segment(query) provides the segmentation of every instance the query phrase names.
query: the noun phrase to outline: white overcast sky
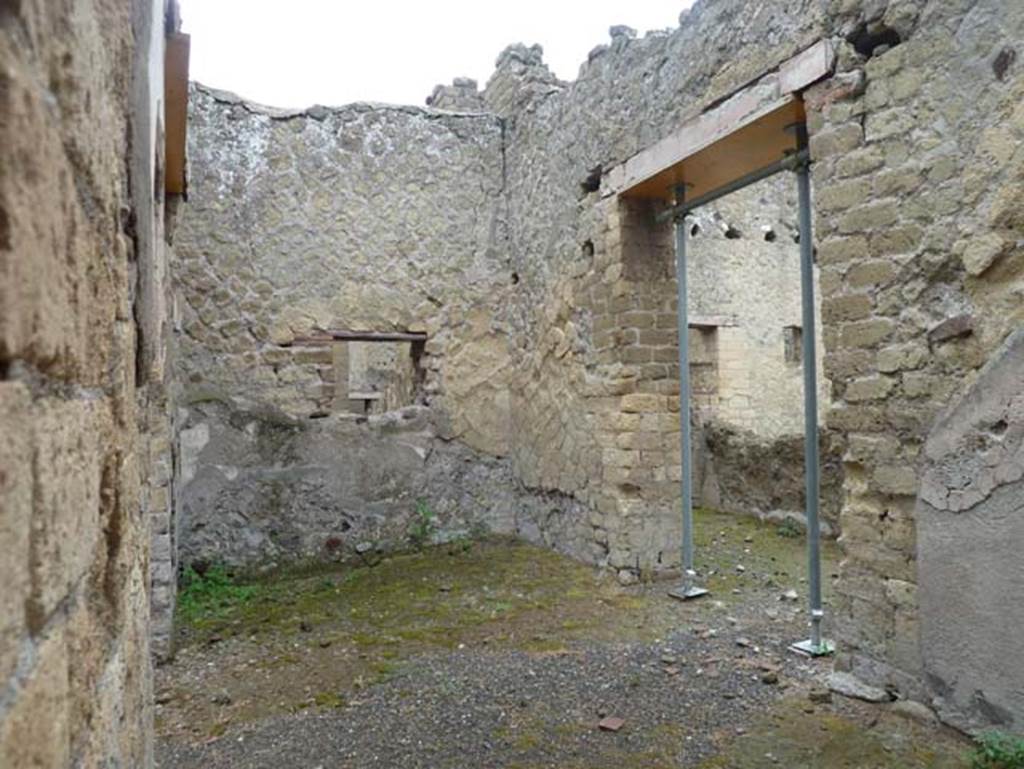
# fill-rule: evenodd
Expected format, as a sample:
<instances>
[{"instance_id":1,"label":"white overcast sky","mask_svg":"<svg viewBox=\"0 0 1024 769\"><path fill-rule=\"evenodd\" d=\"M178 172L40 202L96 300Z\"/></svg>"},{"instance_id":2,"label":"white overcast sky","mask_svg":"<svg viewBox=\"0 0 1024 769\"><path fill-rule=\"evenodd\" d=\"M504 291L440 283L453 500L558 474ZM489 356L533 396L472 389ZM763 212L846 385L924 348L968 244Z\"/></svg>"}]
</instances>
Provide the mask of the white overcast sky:
<instances>
[{"instance_id":1,"label":"white overcast sky","mask_svg":"<svg viewBox=\"0 0 1024 769\"><path fill-rule=\"evenodd\" d=\"M609 41L608 27L622 23L643 32L677 26L680 11L692 4L692 0L514 0L507 2L473 0L181 0L184 31L191 34L191 77L207 85L235 92L248 99L279 107L305 107L315 103L334 105L364 101L422 105L434 86L458 76L473 77L483 88L499 52L510 43L542 44L546 63L561 79L572 80L592 47Z\"/></svg>"}]
</instances>

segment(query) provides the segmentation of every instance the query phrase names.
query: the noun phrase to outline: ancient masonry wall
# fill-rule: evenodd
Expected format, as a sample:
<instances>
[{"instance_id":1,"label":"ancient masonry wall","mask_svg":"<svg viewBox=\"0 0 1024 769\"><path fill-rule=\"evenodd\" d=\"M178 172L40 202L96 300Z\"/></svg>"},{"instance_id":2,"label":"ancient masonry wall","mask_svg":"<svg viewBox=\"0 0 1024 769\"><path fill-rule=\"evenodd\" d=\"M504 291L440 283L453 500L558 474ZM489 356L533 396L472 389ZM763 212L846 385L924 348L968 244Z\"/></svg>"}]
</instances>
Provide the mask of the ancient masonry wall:
<instances>
[{"instance_id":1,"label":"ancient masonry wall","mask_svg":"<svg viewBox=\"0 0 1024 769\"><path fill-rule=\"evenodd\" d=\"M254 565L306 558L353 557L367 548L404 547L418 508L430 510L438 539L485 529L510 533L516 528L516 510L548 505L542 497L515 505L508 501L522 490L510 471L510 337L505 310L514 281L504 244L502 123L493 115L364 104L287 113L258 107L196 85L192 92L190 132L191 192L178 234L176 276L182 317L178 361L183 425L177 518L181 558ZM426 342L394 344L301 341L325 330L426 333ZM352 388L366 390L393 353L392 380L381 387L381 401L352 400ZM361 417L385 406L410 407L384 419Z\"/></svg>"},{"instance_id":2,"label":"ancient masonry wall","mask_svg":"<svg viewBox=\"0 0 1024 769\"><path fill-rule=\"evenodd\" d=\"M940 412L978 414L955 405L1022 318L1020 94L1024 85L1018 51L1024 8L989 2L836 2L757 6L755 19L741 2L698 3L677 32L634 39L629 30L615 29L611 45L597 48L568 87L551 79L536 49L509 49L487 91L489 104L508 119L509 236L514 267L521 277L518 328L538 345L522 345L523 398L513 409L533 416L516 422L516 466L526 479L583 496L597 507L589 520L614 565L656 566L666 555L656 548L672 528L674 397L670 357L655 333L671 329L672 293L664 274L630 260L631 215L615 197L601 197L602 173L668 133L683 121L818 38L832 38L839 57L836 76L805 94L810 112L825 363L833 404L825 416L832 446L843 458L842 542L845 552L833 628L840 647L839 664L905 695L933 701L947 719L964 725L1021 723L1020 668L997 654L951 655L928 639L949 638L950 613L940 596L954 590L972 610L975 643L995 650L1012 608L1002 599L1019 588L1019 567L1003 550L975 541L964 552L1004 554L977 573L950 565L950 539L935 533L965 509L994 534L985 541L1012 540L1019 525L994 495L1020 478L1021 459L1011 460L1017 438L1002 427L1005 417L963 427L956 444L1003 445L993 456L994 469L975 484L969 453L939 447L926 462L921 449ZM925 467L942 463L941 504L915 502ZM918 566L927 559L928 595L918 596ZM1005 388L987 397L1004 399L992 414L1013 412ZM931 515L926 537L917 532L916 510ZM588 436L615 448L597 452Z\"/></svg>"},{"instance_id":3,"label":"ancient masonry wall","mask_svg":"<svg viewBox=\"0 0 1024 769\"><path fill-rule=\"evenodd\" d=\"M176 245L182 321L180 371L186 400L218 397L257 400L304 418L325 409L335 394L335 382L324 378L323 345L282 346L325 329L428 333L422 361L425 393L444 404L451 421L445 432L473 447L498 455L506 453L509 412L502 372L508 364L508 335L500 313L512 279L503 247L501 123L492 115L445 113L418 108L363 105L289 113L254 107L232 96L194 86L190 110L191 203L183 213Z\"/></svg>"},{"instance_id":4,"label":"ancient masonry wall","mask_svg":"<svg viewBox=\"0 0 1024 769\"><path fill-rule=\"evenodd\" d=\"M159 297L166 296L161 184L162 131L164 2L124 4L22 0L0 8L0 553L0 765L7 767L151 766L151 686L149 640L149 512L158 506L150 467L170 444L161 415L166 334Z\"/></svg>"},{"instance_id":5,"label":"ancient masonry wall","mask_svg":"<svg viewBox=\"0 0 1024 769\"><path fill-rule=\"evenodd\" d=\"M982 411L956 406L966 394L1005 414L1014 390L996 386L970 396L985 361L996 367L1013 350L1002 343L1024 320L1024 251L1022 244L1024 79L1017 52L1024 33L1024 6L983 0L976 2L891 3L873 19L840 18L837 31L852 42L842 50L837 76L808 93L816 201L816 227L825 323L826 367L833 384L833 406L826 423L847 436L845 498L841 522L845 555L836 614L844 664L874 680L931 696L946 718L965 726L993 723L1020 729L1024 715L1022 668L997 651L1006 621L1022 621L1019 609L1003 598L1020 589L1020 563L995 546L984 560L970 560L989 543L1019 539L1020 508L1008 515L997 495L1012 492L1024 468L1020 454L993 479L973 465L981 451L994 470L1002 461L1001 443L1012 457L1018 436L1001 432L998 415L986 426L975 419ZM923 451L934 429L976 435L975 448L945 459L944 492L931 497L921 481L943 450ZM931 641L961 620L953 595L970 595L973 624L959 654ZM977 523L958 556L934 536L935 529L961 530L965 514ZM917 499L946 499L929 512ZM945 410L966 420L953 428L954 416L936 420ZM923 509L932 534L919 528Z\"/></svg>"},{"instance_id":6,"label":"ancient masonry wall","mask_svg":"<svg viewBox=\"0 0 1024 769\"><path fill-rule=\"evenodd\" d=\"M500 459L516 483L555 502L544 514L513 527L617 570L624 580L677 567L679 470L675 297L669 243L653 222L658 210L619 200L608 178L613 168L742 88L773 88L778 64L821 39L831 40L837 55L836 74L805 93L813 157L824 376L826 497L837 505L845 553L833 623L841 666L905 695L933 701L951 722L1013 724L1021 713L1019 671L991 657L943 656L931 642L950 618L936 597L966 580L977 628L998 628L1020 568L1011 562L988 563L985 574L1007 576L983 587L950 566L948 539L938 534L966 510L1003 538L1012 538L1014 521L999 495L1019 481L1015 432L993 424L949 425L982 411L957 406L975 384L985 362L1003 401L983 413L1015 414L1009 384L1018 349L1003 342L1022 319L1021 95L1024 84L1015 44L1022 36L1024 8L991 0L837 0L755 4L720 0L697 3L676 31L637 36L628 28L613 28L611 44L595 48L572 84L560 82L545 68L539 47L511 46L482 93L468 80L435 90L431 107L473 110L471 114L359 105L280 115L198 88L194 101L195 215L182 238L183 377L195 407L186 412L198 464L216 401L262 401L304 420L324 406L326 381L302 347L280 345L331 325L428 332L421 402L430 409L428 433ZM790 425L763 421L776 404L743 402L734 376L739 347L732 325L721 325L716 421L696 425L696 448L733 454L717 474L719 495L741 494L727 479L767 456L798 457ZM719 215L748 236L728 239L709 226L694 242L696 280L715 284L717 267L752 256L772 275L790 258L757 235L764 221L785 231L785 201L763 204L756 189L734 199L743 216ZM1001 447L977 488L965 447L974 439ZM710 362L705 331L693 330L698 365ZM776 446L747 442L746 429L779 435ZM943 435L922 451L942 413ZM756 505L803 506L759 496ZM1002 552L973 543L968 552ZM917 499L927 472L928 497Z\"/></svg>"},{"instance_id":7,"label":"ancient masonry wall","mask_svg":"<svg viewBox=\"0 0 1024 769\"><path fill-rule=\"evenodd\" d=\"M648 239L649 212L624 212L625 230L636 236L619 257L626 275L652 290L647 315L619 296L617 308L596 318L571 294L545 310L576 319L545 336L540 350L522 314L544 306L513 267L505 219L507 121L492 115L367 105L281 113L196 85L191 104L191 197L177 236L177 274L182 312L179 371L183 387L182 465L206 468L213 459L207 446L225 410L203 411L202 403L232 404L251 413L331 421L416 401L432 408L431 430L515 467L523 512L514 530L623 572L624 580L673 568L678 534L678 411L646 415L659 396L674 395L676 350L671 228L664 224ZM756 215L744 214L749 197L730 208L730 220L750 235L737 241L712 219L696 248L696 312L714 307L727 324L705 351L715 371L694 373L709 386L705 414L736 430L731 440L721 442L720 473L709 475L708 501L754 512L802 509L799 475L766 476L764 489L727 483L734 462L744 461L746 444L768 448L799 430L799 368L784 362L783 328L798 321L796 247L783 217L784 195L772 187ZM276 480L290 506L264 509L237 490L237 467L272 468L281 457L261 451L220 461L218 473L186 473L177 523L185 559L222 557L238 563L324 555L324 542L344 541L339 553L387 539L393 546L417 503L409 488L419 488L448 525L458 526L420 468L400 485L385 526L371 504L359 512L357 488L324 488L300 473ZM406 375L399 377L405 396L366 403L349 398L356 366L373 344L308 341L329 329L427 333L415 363L420 381L410 394ZM637 394L630 420L645 425L627 446L594 420L620 393ZM783 298L751 290L712 294L725 262L743 267L750 287L769 281ZM662 517L647 521L623 520L606 495L608 489L642 511L656 501ZM551 93L553 78L543 75L546 91L499 69L507 98ZM494 530L506 531L508 516L481 503L470 517ZM590 277L602 240L580 244L579 278ZM561 497L564 513L535 521L526 513ZM341 444L328 453L338 465L363 461ZM633 537L646 528L642 545L608 538L605 516L608 525ZM601 380L625 347L628 370ZM778 390L778 409L755 409L771 388ZM455 88L474 105L484 97L466 83ZM332 498L345 514L333 520L323 512ZM518 68L520 51L512 47L500 60ZM651 471L630 473L623 460L642 461ZM765 226L785 234L774 242L764 240ZM307 534L297 539L282 534L306 526ZM763 324L771 324L775 336L764 342ZM758 378L746 373L757 353ZM593 322L594 339L579 334ZM573 180L570 203L581 195ZM441 90L434 101L453 98Z\"/></svg>"},{"instance_id":8,"label":"ancient masonry wall","mask_svg":"<svg viewBox=\"0 0 1024 769\"><path fill-rule=\"evenodd\" d=\"M639 38L628 28L613 28L611 44L595 48L572 84L559 83L545 67L538 47L514 46L503 53L484 94L489 106L507 119L507 185L510 256L520 279L515 302L519 383L515 387L514 460L526 484L573 495L588 502L587 528L598 559L623 574L648 575L678 568L680 464L676 328L676 299L670 227L655 225L656 210L604 194L606 171L663 137L714 100L724 97L821 37L823 18L818 2L801 3L791 11L760 5L757 19L735 24L742 2L700 3L678 30ZM765 273L765 257L792 264L796 251L791 237L767 243L759 230L765 224L785 230L779 213L786 204L776 193L763 204L756 189L737 197L730 210L734 225L748 236L734 240L712 225L693 241L695 307L705 310L714 297L702 303L697 290L708 290L714 262L746 262ZM733 366L747 340L731 327L719 328L719 395L726 396L722 417L772 436L790 432L785 422L757 424ZM734 297L714 315L741 314L742 297ZM793 509L801 508L798 486L778 504ZM785 282L794 296L799 282L794 274ZM704 390L700 376L692 371L695 392ZM726 466L739 462L743 452L736 451ZM698 437L697 455L706 454Z\"/></svg>"}]
</instances>

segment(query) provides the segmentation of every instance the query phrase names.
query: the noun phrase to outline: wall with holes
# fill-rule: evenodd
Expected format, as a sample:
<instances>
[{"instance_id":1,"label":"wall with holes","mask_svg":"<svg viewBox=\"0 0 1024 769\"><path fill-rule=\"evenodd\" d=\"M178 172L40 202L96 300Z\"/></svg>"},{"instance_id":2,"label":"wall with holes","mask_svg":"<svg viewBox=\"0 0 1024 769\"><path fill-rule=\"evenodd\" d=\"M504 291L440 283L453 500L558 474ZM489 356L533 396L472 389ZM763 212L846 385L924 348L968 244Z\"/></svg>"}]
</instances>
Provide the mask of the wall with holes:
<instances>
[{"instance_id":1,"label":"wall with holes","mask_svg":"<svg viewBox=\"0 0 1024 769\"><path fill-rule=\"evenodd\" d=\"M797 214L795 180L789 173L751 187L741 196L727 197L707 211L697 211L688 221L688 271L691 319L715 326L715 357L718 371L715 408L707 413L728 425L749 432L766 441L804 433L802 354L799 339L801 324L799 249L795 223ZM821 415L827 410L830 387L822 369L823 346L818 333L817 358ZM796 347L787 344L787 334L797 339ZM816 313L816 327L821 330L820 308Z\"/></svg>"},{"instance_id":2,"label":"wall with holes","mask_svg":"<svg viewBox=\"0 0 1024 769\"><path fill-rule=\"evenodd\" d=\"M947 546L938 529L965 510L1001 527L1009 515L996 483L983 493L961 478L955 509L920 500L928 438L942 412L967 396L983 367L1021 321L1022 70L1017 49L1024 29L1024 6L991 0L800 0L783 4L722 0L695 4L675 30L638 35L620 26L589 55L574 83L561 82L545 67L540 46L511 45L481 93L468 80L435 91L433 106L486 111L468 113L359 106L280 114L197 88L196 218L182 241L183 375L194 398L268 394L275 408L307 419L326 383L296 369L297 350L279 344L319 326L389 324L390 329L427 330L424 400L434 411L437 434L507 461L516 485L555 502L542 527L519 529L616 571L625 582L677 568L679 469L675 290L667 240L649 227L657 211L635 210L604 190L604 173L758 78L776 78L779 63L824 37L836 46L836 74L805 92L811 134L822 328L827 475L837 507L845 552L831 633L839 640L839 665L901 694L933 701L950 722L1019 724L1020 702L956 659L928 654L935 627L921 620L948 574L928 571ZM785 283L789 213L760 222L764 203L751 191L734 199L740 214L709 211L708 232L723 223L720 259L701 258L701 239L694 242L695 305L711 315L739 296L753 313L766 294L779 296L755 339L738 338L737 326L718 325L717 391L699 374L704 403L752 434L779 435L777 447L698 431L694 440L761 464L766 456L793 458L792 425L774 417L799 389L786 366L786 335L796 322ZM785 386L758 389L756 371ZM1001 676L1017 679L1001 660L987 660ZM750 274L732 270L732 261L754 265ZM981 681L979 692L967 692L960 681ZM1015 573L1004 558L994 573Z\"/></svg>"},{"instance_id":3,"label":"wall with holes","mask_svg":"<svg viewBox=\"0 0 1024 769\"><path fill-rule=\"evenodd\" d=\"M983 527L1016 532L1001 494L1009 479L980 490L964 476L950 492L966 508L930 510L920 499L927 439L943 410L954 408L1010 333L1022 323L1021 123L1023 6L988 0L893 0L878 2L745 3L724 0L699 4L682 16L679 30L638 35L615 27L610 43L593 49L574 83L559 83L545 67L539 47L514 46L504 53L484 94L491 108L509 119L507 192L510 251L519 281L516 324L526 330L522 354L524 406L532 416L517 426L517 457L529 481L586 498L594 508L588 520L606 563L627 571L662 566L666 542L675 539L668 499L672 469L673 372L659 332L671 329L671 277L632 263L622 245L636 228L635 212L619 210L601 195L602 173L654 142L816 40L829 37L837 49L836 76L808 91L824 356L831 405L823 415L834 477L842 483L840 522L845 553L832 632L840 643L839 665L890 689L934 703L946 719L967 727L989 724L1020 725L1020 698L996 680L1019 681L1017 668L1007 656L983 655L990 670L982 671L972 655L934 655L927 645L942 636L941 586L951 583L940 565L949 542L935 529L944 525L979 532L969 551L984 550ZM965 594L984 594L988 575L998 575L999 594L1013 594L1019 569L1004 553L995 569L966 570ZM985 648L1001 649L1000 623L985 626ZM966 511L985 524L972 528L954 519ZM929 514L925 531L917 530L921 511ZM983 428L964 424L963 436Z\"/></svg>"},{"instance_id":4,"label":"wall with holes","mask_svg":"<svg viewBox=\"0 0 1024 769\"><path fill-rule=\"evenodd\" d=\"M190 106L190 204L182 215L176 247L175 282L181 317L177 366L181 392L177 522L182 562L227 560L235 565L257 567L307 559L347 558L409 546L410 528L423 505L435 514L435 540L482 532L515 533L580 554L586 545L574 528L580 502L525 488L511 465L514 337L509 321L511 294L519 278L510 266L504 214L503 126L496 115L362 104L288 112L277 111L195 85ZM324 341L330 330L424 333L426 342Z\"/></svg>"}]
</instances>

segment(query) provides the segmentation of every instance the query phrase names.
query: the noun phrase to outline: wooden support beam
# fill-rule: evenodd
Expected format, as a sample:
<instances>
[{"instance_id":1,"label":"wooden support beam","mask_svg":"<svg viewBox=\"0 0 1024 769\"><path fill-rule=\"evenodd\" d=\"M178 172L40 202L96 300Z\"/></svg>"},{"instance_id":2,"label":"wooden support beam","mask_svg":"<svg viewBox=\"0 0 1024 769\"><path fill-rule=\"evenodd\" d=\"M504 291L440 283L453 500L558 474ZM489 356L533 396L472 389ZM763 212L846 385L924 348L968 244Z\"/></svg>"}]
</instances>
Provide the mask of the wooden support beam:
<instances>
[{"instance_id":1,"label":"wooden support beam","mask_svg":"<svg viewBox=\"0 0 1024 769\"><path fill-rule=\"evenodd\" d=\"M607 171L602 179L601 192L604 197L617 194L627 197L673 201L675 186L684 184L686 199L698 198L737 179L777 162L796 149L796 137L786 127L806 120L800 93L812 84L830 75L834 66L835 54L829 41L823 40L784 62L773 72L708 108L666 137Z\"/></svg>"},{"instance_id":2,"label":"wooden support beam","mask_svg":"<svg viewBox=\"0 0 1024 769\"><path fill-rule=\"evenodd\" d=\"M174 33L167 38L165 53L164 98L165 120L165 193L184 195L187 189L186 160L190 37L182 33Z\"/></svg>"},{"instance_id":3,"label":"wooden support beam","mask_svg":"<svg viewBox=\"0 0 1024 769\"><path fill-rule=\"evenodd\" d=\"M305 337L299 337L289 342L283 343L279 346L288 347L301 345L326 344L335 341L397 342L425 342L428 338L426 332L384 332L337 330L328 330Z\"/></svg>"}]
</instances>

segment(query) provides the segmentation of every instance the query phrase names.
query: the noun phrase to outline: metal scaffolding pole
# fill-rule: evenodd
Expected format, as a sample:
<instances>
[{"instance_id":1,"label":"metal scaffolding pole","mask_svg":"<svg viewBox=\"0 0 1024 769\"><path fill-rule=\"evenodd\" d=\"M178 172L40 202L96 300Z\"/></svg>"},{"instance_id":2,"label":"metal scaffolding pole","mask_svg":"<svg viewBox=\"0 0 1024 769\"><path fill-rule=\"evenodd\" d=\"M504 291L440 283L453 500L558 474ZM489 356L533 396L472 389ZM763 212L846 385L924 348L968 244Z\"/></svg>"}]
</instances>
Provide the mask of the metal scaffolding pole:
<instances>
[{"instance_id":1,"label":"metal scaffolding pole","mask_svg":"<svg viewBox=\"0 0 1024 769\"><path fill-rule=\"evenodd\" d=\"M822 638L821 624L824 617L821 584L819 506L819 464L813 237L811 221L810 168L806 124L799 123L789 127L796 133L796 150L782 159L689 201L685 200L685 185L676 185L674 205L658 216L659 222L672 217L675 229L675 247L678 293L678 311L681 447L682 479L682 558L684 577L682 584L668 593L673 597L685 600L707 594L707 590L697 585L694 564L688 326L685 217L691 210L785 170L795 171L797 178L799 210L805 437L805 487L808 547L808 572L811 638L791 645L790 649L815 656L830 654L834 651L833 643Z\"/></svg>"},{"instance_id":2,"label":"metal scaffolding pole","mask_svg":"<svg viewBox=\"0 0 1024 769\"><path fill-rule=\"evenodd\" d=\"M684 212L675 217L674 224L678 306L677 312L679 376L679 409L680 421L681 461L682 523L682 555L683 583L669 592L670 596L682 600L697 598L708 593L706 589L697 585L694 559L692 482L690 397L689 352L686 247L687 231ZM685 185L675 187L676 205L681 205L685 198Z\"/></svg>"},{"instance_id":3,"label":"metal scaffolding pole","mask_svg":"<svg viewBox=\"0 0 1024 769\"><path fill-rule=\"evenodd\" d=\"M805 485L808 555L809 599L811 638L791 645L793 650L814 656L828 655L834 651L833 643L822 639L821 625L824 615L821 590L819 505L819 462L817 380L812 228L811 219L810 174L809 161L805 157L796 168L799 205L799 226L802 312L802 348L804 384L805 456ZM807 146L807 130L805 124L797 124L796 129L798 150L805 155Z\"/></svg>"}]
</instances>

